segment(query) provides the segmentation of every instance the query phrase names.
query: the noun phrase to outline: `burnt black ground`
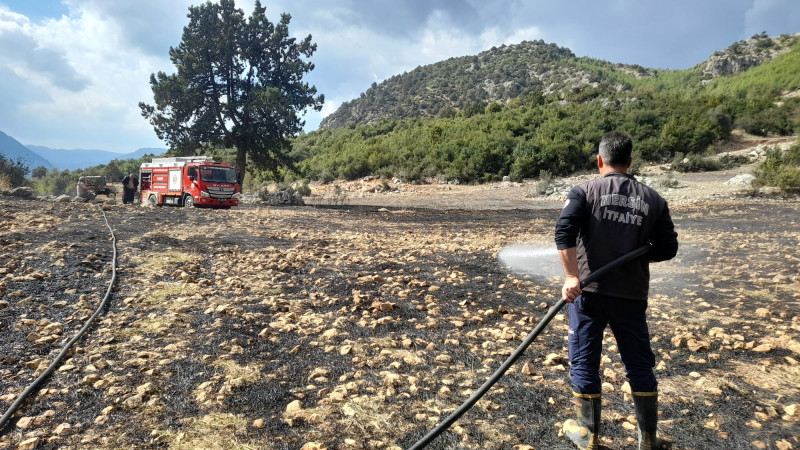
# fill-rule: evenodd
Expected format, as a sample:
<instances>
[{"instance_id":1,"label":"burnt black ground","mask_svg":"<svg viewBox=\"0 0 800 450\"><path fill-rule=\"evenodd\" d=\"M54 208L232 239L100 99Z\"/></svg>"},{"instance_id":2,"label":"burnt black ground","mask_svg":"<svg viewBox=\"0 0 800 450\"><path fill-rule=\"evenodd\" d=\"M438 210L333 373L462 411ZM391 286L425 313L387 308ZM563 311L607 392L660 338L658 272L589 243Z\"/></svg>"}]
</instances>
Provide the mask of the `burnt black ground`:
<instances>
[{"instance_id":1,"label":"burnt black ground","mask_svg":"<svg viewBox=\"0 0 800 450\"><path fill-rule=\"evenodd\" d=\"M557 210L437 210L417 208L381 210L373 206L276 209L261 223L252 206L228 211L197 211L174 208L113 207L106 211L120 243L120 273L106 324L101 322L72 355L74 365L87 364L88 355L99 351L115 363L108 371L118 375L131 394L146 381L158 384L161 408L120 409L103 425L93 422L110 400L101 390L79 384L85 373L59 372L43 387L50 391L27 401L20 416L37 416L51 409L57 414L31 431L11 427L1 431L0 446L12 445L31 435L42 436L41 448L160 447L168 445L152 431L187 432L187 420L217 411L266 420L264 428L247 427L231 432L239 441L264 448L295 449L312 440L332 448L375 448L375 435L386 444L408 447L436 424L418 421L415 414L427 412L420 401L436 399L452 411L501 364L547 310L538 305L555 303L558 284L513 276L496 263L496 246L533 238L549 239ZM723 325L729 334L742 333L749 342L775 336L776 327L797 341L800 310L797 280L771 281L776 275L797 276L797 260L789 257L798 244L797 203L752 201L743 203L686 205L672 209L684 251L673 262L654 268L651 329L658 361L668 354L667 368L657 373L661 381L663 430L674 442L673 448L752 448L752 441L763 441L771 449L782 439L800 447L797 419L769 418L758 430L747 424L756 412L800 402L794 371L784 369L788 357L800 360L796 351L780 347L768 353L726 348L714 339L706 352L694 352L669 342L679 329L707 338L708 329ZM10 306L0 311L0 395L20 391L34 376L26 362L57 353L57 343L36 347L25 341L31 327L15 328L21 317L63 322L67 339L89 310L51 307L56 300L76 305L83 294L91 306L100 300L110 278L110 240L96 205L32 203L0 197L0 268L11 264L51 275L35 282L0 279L0 289ZM556 449L572 447L557 435L556 423L571 416L567 372L542 363L550 352L565 356L565 322L557 320L539 337L517 364L482 401L429 448L509 448L517 444ZM417 395L385 397L379 407L393 421L382 429L354 426L337 407L325 421L290 426L281 418L287 404L303 393L303 405L323 404L325 387L333 387L359 370L363 395L384 395L383 374L394 360L366 344L376 338L398 343L407 338L426 363L420 366L405 365L394 371L403 376L420 376ZM195 256L200 276L211 284L200 290L198 304L185 310L185 322L164 333L143 333L141 342L119 342L136 331L137 320L170 312L159 304L130 307L122 303L161 281L171 281L170 269L144 281L140 278L148 257L172 250ZM345 307L351 311L347 332L330 343L338 348L348 342L363 343L359 361L314 344L329 325L306 335L300 329L264 339L257 336L273 317L290 310L330 316ZM222 372L206 364L203 355L225 355L234 342L244 350L231 356L238 364L263 363L261 380L236 388L215 408L201 405L192 399L192 390ZM438 327L418 327L429 315L421 298L401 296L376 284L357 281L362 275L407 276L428 286L437 284ZM611 448L634 448L622 424L634 409L618 389L605 397L604 443ZM252 267L267 250L273 257L270 275L288 300L265 306L261 287L224 285L221 280L232 272L250 280L260 279ZM139 352L152 351L168 356L164 349L186 330L193 330L192 347L172 356L167 364L134 370L121 364ZM354 288L398 307L387 313L368 313L369 305L349 305ZM481 353L481 344L494 339L487 330L504 326L516 327L517 338L498 345L495 354ZM237 305L241 315L206 314L209 296ZM308 391L308 374L316 367L328 368L330 383ZM779 373L781 393L746 372L753 369ZM708 395L689 373L703 373L707 384L722 386L722 395ZM392 316L391 324L358 327L359 317ZM357 252L365 257L335 266L328 264L343 252ZM51 430L64 421L74 426L69 434L53 439ZM417 246L432 250L412 262L401 257ZM441 394L439 380L457 375L449 394ZM481 236L495 236L485 248L465 245ZM239 261L218 280L215 276L233 255ZM617 353L606 352L610 359L603 367L622 368ZM766 305L774 310L772 318L757 317L755 310ZM433 362L433 356L448 352L453 361L444 365ZM450 272L463 274L464 283L442 281ZM29 224L38 216L59 218L57 223ZM529 361L538 379L518 372ZM53 253L64 249L62 266L53 266ZM118 343L131 354L109 354L110 347ZM466 244L449 250L436 246L442 241ZM506 313L475 317L502 306ZM706 425L714 418L721 423L720 431ZM463 318L463 327L450 323L452 318ZM763 297L772 291L780 304ZM397 388L397 394L409 391L405 383ZM186 263L174 263L173 271L185 268ZM465 373L473 373L474 380L459 379ZM23 221L21 229L5 227ZM769 217L795 218L776 222ZM688 362L701 357L706 363Z\"/></svg>"}]
</instances>

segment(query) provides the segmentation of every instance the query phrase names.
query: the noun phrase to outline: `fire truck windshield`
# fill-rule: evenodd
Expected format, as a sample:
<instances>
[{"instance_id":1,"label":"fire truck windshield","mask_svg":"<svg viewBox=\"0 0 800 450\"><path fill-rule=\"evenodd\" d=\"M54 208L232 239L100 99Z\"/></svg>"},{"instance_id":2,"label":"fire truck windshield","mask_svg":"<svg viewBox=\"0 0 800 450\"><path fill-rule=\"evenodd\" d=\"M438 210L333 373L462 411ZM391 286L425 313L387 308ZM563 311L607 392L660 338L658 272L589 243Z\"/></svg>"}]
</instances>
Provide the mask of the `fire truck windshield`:
<instances>
[{"instance_id":1,"label":"fire truck windshield","mask_svg":"<svg viewBox=\"0 0 800 450\"><path fill-rule=\"evenodd\" d=\"M235 170L231 168L206 166L200 166L200 176L202 181L213 183L230 183L232 184L237 183L237 174Z\"/></svg>"}]
</instances>

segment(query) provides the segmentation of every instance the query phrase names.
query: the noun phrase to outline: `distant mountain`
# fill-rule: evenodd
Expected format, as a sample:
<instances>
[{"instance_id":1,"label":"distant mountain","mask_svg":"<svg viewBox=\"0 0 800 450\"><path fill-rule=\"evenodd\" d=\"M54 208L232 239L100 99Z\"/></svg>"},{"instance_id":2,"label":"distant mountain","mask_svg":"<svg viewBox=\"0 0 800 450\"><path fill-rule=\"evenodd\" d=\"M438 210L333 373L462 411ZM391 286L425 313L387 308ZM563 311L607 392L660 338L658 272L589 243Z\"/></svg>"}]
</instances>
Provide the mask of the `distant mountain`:
<instances>
[{"instance_id":1,"label":"distant mountain","mask_svg":"<svg viewBox=\"0 0 800 450\"><path fill-rule=\"evenodd\" d=\"M61 149L54 149L42 146L29 145L27 148L51 162L54 167L60 170L69 170L82 169L88 167L106 164L113 160L137 159L147 154L160 155L166 152L166 149L160 148L141 148L133 152L124 154L100 150L76 149L69 150Z\"/></svg>"},{"instance_id":2,"label":"distant mountain","mask_svg":"<svg viewBox=\"0 0 800 450\"><path fill-rule=\"evenodd\" d=\"M168 149L160 148L140 148L134 152L130 153L124 155L126 159L138 159L146 155L152 155L157 157L165 154ZM121 157L117 159L122 159Z\"/></svg>"},{"instance_id":3,"label":"distant mountain","mask_svg":"<svg viewBox=\"0 0 800 450\"><path fill-rule=\"evenodd\" d=\"M0 153L6 158L12 161L22 160L27 165L29 170L41 166L43 166L49 169L55 166L45 158L34 152L29 149L15 139L0 131Z\"/></svg>"},{"instance_id":4,"label":"distant mountain","mask_svg":"<svg viewBox=\"0 0 800 450\"><path fill-rule=\"evenodd\" d=\"M452 117L460 112L469 115L482 110L491 102L504 104L516 99L551 94L568 95L572 92L590 89L623 92L631 89L630 79L655 79L662 71L634 65L618 64L586 57L577 57L571 50L539 40L495 47L473 56L463 56L416 68L409 72L394 76L380 83L375 83L357 98L343 104L321 122L320 129L336 129L352 124L371 124L386 120L422 117ZM741 72L764 63L788 51L800 41L800 34L788 35L772 38L763 33L744 41L737 42L724 51L715 52L707 61L687 70L698 83L708 83L718 77Z\"/></svg>"}]
</instances>

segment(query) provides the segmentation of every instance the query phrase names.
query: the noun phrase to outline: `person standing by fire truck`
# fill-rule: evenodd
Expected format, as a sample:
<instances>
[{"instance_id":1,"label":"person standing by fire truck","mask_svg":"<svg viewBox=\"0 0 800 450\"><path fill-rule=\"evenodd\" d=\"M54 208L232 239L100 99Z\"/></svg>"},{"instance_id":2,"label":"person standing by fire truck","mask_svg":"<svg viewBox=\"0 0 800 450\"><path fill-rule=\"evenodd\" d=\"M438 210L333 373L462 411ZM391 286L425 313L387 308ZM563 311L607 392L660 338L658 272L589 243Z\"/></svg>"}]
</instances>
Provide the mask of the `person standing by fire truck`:
<instances>
[{"instance_id":1,"label":"person standing by fire truck","mask_svg":"<svg viewBox=\"0 0 800 450\"><path fill-rule=\"evenodd\" d=\"M632 391L636 419L638 423L639 449L661 448L661 441L656 438L657 424L657 381L654 374L655 358L651 348L646 316L649 281L649 263L673 258L677 253L678 241L667 203L659 194L627 173L632 161L632 142L628 134L610 131L600 141L597 164L601 177L576 186L570 192L556 225L555 240L565 274L562 297L569 305L569 326L568 343L570 363L570 378L578 420L565 420L563 433L581 449L594 449L599 447L601 400L601 381L599 372L604 329L609 326L614 334ZM603 277L581 288L580 280L613 260L644 245L651 245L647 255L624 264Z\"/></svg>"},{"instance_id":2,"label":"person standing by fire truck","mask_svg":"<svg viewBox=\"0 0 800 450\"><path fill-rule=\"evenodd\" d=\"M123 188L123 204L134 203L135 194L138 188L139 182L137 177L131 172L127 177L123 178L122 182Z\"/></svg>"}]
</instances>

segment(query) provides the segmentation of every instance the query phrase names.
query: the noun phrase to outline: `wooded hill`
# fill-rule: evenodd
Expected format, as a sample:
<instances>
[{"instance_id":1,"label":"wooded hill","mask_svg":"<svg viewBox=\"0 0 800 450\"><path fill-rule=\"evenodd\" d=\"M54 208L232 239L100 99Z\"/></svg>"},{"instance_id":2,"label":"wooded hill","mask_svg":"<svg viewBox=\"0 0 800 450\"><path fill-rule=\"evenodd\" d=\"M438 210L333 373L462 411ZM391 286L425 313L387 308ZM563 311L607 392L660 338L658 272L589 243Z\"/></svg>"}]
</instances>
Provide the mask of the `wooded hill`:
<instances>
[{"instance_id":1,"label":"wooded hill","mask_svg":"<svg viewBox=\"0 0 800 450\"><path fill-rule=\"evenodd\" d=\"M337 110L322 121L320 129L335 129L349 124L372 124L381 120L423 117L452 117L458 112L474 113L490 102L504 103L534 93L567 95L571 92L591 88L629 92L636 85L647 84L662 87L674 78L673 71L649 69L636 65L616 64L587 57L577 58L571 50L541 41L524 41L517 45L495 47L478 55L453 58L430 65L417 67L413 71L394 76L379 84L375 83L358 98L342 104ZM800 35L784 36L774 39L762 34L745 41L737 42L725 50L716 52L706 61L686 71L676 71L683 86L669 86L675 88L695 88L717 77L743 72L789 50L798 42Z\"/></svg>"},{"instance_id":2,"label":"wooded hill","mask_svg":"<svg viewBox=\"0 0 800 450\"><path fill-rule=\"evenodd\" d=\"M561 175L589 167L599 139L607 131L618 128L631 134L645 159L668 158L678 152L691 153L713 151L713 145L727 139L735 126L757 135L789 135L797 132L800 121L800 100L793 93L800 89L800 34L771 38L762 33L711 55L708 60L688 70L659 70L576 57L570 50L540 41L497 47L475 56L453 58L399 75L372 86L359 98L344 104L323 122L320 130L298 137L293 143L293 155L300 176L324 180L357 178L366 175L397 176L408 180L443 179L466 182L495 180L507 174L517 179L536 177L543 171Z\"/></svg>"}]
</instances>

